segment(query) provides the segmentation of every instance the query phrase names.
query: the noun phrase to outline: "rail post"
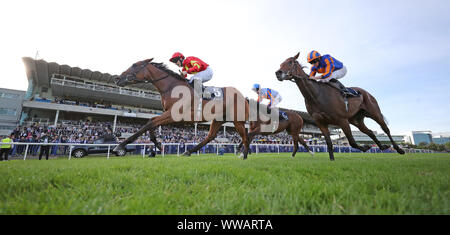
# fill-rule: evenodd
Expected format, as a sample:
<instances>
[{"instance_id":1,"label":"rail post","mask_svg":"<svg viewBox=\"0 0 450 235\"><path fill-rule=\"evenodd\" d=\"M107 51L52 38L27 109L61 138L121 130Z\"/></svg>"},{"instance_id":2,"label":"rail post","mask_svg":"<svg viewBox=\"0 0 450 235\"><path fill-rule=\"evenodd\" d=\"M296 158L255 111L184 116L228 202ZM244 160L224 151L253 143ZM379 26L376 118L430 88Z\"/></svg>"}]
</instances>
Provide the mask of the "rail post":
<instances>
[{"instance_id":1,"label":"rail post","mask_svg":"<svg viewBox=\"0 0 450 235\"><path fill-rule=\"evenodd\" d=\"M26 144L25 154L24 155L24 159L22 160L26 160L28 150L29 146L29 144Z\"/></svg>"},{"instance_id":2,"label":"rail post","mask_svg":"<svg viewBox=\"0 0 450 235\"><path fill-rule=\"evenodd\" d=\"M71 158L71 155L73 146L71 145L69 145L69 156L68 160L72 159Z\"/></svg>"},{"instance_id":3,"label":"rail post","mask_svg":"<svg viewBox=\"0 0 450 235\"><path fill-rule=\"evenodd\" d=\"M146 146L144 143L143 148L142 154L143 158L145 158L145 154Z\"/></svg>"}]
</instances>

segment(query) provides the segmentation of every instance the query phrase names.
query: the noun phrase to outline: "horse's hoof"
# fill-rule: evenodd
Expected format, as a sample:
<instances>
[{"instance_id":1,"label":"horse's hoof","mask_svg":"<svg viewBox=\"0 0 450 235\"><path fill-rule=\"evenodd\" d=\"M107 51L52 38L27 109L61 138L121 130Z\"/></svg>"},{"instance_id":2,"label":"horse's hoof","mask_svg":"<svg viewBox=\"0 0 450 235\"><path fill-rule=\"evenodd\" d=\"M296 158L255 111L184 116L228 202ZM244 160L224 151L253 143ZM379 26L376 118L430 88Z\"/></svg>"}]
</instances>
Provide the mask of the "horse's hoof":
<instances>
[{"instance_id":1,"label":"horse's hoof","mask_svg":"<svg viewBox=\"0 0 450 235\"><path fill-rule=\"evenodd\" d=\"M187 151L183 153L183 156L190 157L188 156L192 156L190 155L192 154Z\"/></svg>"},{"instance_id":2,"label":"horse's hoof","mask_svg":"<svg viewBox=\"0 0 450 235\"><path fill-rule=\"evenodd\" d=\"M315 156L314 152L310 151L308 152L313 156Z\"/></svg>"},{"instance_id":3,"label":"horse's hoof","mask_svg":"<svg viewBox=\"0 0 450 235\"><path fill-rule=\"evenodd\" d=\"M123 146L119 145L118 145L111 151L114 152L118 152L122 150L126 150L125 149Z\"/></svg>"},{"instance_id":4,"label":"horse's hoof","mask_svg":"<svg viewBox=\"0 0 450 235\"><path fill-rule=\"evenodd\" d=\"M149 157L155 157L156 156L156 152L155 151L151 151L149 155Z\"/></svg>"},{"instance_id":5,"label":"horse's hoof","mask_svg":"<svg viewBox=\"0 0 450 235\"><path fill-rule=\"evenodd\" d=\"M405 151L402 149L398 149L397 151L398 153L403 155L404 153L405 155Z\"/></svg>"}]
</instances>

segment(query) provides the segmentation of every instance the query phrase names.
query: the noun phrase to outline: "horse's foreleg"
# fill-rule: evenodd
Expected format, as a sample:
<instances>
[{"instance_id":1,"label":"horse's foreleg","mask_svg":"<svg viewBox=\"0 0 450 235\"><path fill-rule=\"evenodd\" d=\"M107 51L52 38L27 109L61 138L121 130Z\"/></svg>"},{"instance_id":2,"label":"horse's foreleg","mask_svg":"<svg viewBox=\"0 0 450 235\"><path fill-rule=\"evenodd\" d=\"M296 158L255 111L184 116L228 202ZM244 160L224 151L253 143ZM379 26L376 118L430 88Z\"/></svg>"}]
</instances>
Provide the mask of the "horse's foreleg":
<instances>
[{"instance_id":1,"label":"horse's foreleg","mask_svg":"<svg viewBox=\"0 0 450 235\"><path fill-rule=\"evenodd\" d=\"M200 143L194 147L194 148L183 153L184 156L190 156L192 152L196 152L216 137L219 130L223 123L224 122L221 122L213 120L211 124L209 132L207 137Z\"/></svg>"},{"instance_id":2,"label":"horse's foreleg","mask_svg":"<svg viewBox=\"0 0 450 235\"><path fill-rule=\"evenodd\" d=\"M118 145L111 151L116 152L120 150L124 150L126 145L133 142L144 133L148 130L154 128L154 126L152 122L152 119L150 119L143 127L134 134L126 139Z\"/></svg>"},{"instance_id":3,"label":"horse's foreleg","mask_svg":"<svg viewBox=\"0 0 450 235\"><path fill-rule=\"evenodd\" d=\"M249 149L249 140L247 131L245 127L245 123L235 121L237 122L234 122L235 127L236 131L240 134L242 140L243 146L244 144L243 158L244 160L248 158L247 157Z\"/></svg>"},{"instance_id":4,"label":"horse's foreleg","mask_svg":"<svg viewBox=\"0 0 450 235\"><path fill-rule=\"evenodd\" d=\"M318 125L318 126L320 129L325 138L327 145L329 156L331 161L334 161L334 154L332 142L330 137L330 133L327 125Z\"/></svg>"},{"instance_id":5,"label":"horse's foreleg","mask_svg":"<svg viewBox=\"0 0 450 235\"><path fill-rule=\"evenodd\" d=\"M296 153L298 150L298 145L299 139L298 135L292 135L293 143L294 144L293 147L294 145L293 151L291 157L295 157Z\"/></svg>"}]
</instances>

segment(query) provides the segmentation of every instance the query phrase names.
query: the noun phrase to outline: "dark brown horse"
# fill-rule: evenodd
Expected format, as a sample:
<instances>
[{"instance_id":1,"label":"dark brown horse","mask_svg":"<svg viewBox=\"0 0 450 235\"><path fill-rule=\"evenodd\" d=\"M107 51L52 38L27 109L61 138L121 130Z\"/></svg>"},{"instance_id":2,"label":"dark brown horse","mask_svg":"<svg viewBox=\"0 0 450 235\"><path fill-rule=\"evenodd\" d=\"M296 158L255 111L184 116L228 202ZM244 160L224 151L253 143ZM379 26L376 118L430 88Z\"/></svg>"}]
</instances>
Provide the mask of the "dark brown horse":
<instances>
[{"instance_id":1,"label":"dark brown horse","mask_svg":"<svg viewBox=\"0 0 450 235\"><path fill-rule=\"evenodd\" d=\"M274 130L263 130L262 123L268 125L270 121L262 121L259 114L257 121L250 121L250 130L248 134L248 140L250 144L254 136L259 135L274 135L286 130L288 134L292 135L293 144L294 148L292 153L292 157L295 156L298 149L299 142L308 150L311 155L315 155L313 153L307 145L305 141L299 135L303 126L303 120L301 116L297 113L290 111L284 111L289 119L284 119L280 120L276 129ZM238 147L239 151L243 145L242 141ZM265 105L259 104L258 107L265 108Z\"/></svg>"},{"instance_id":2,"label":"dark brown horse","mask_svg":"<svg viewBox=\"0 0 450 235\"><path fill-rule=\"evenodd\" d=\"M406 153L393 141L389 130L375 98L369 93L361 88L353 87L353 89L358 91L362 94L357 97L349 98L347 105L339 90L325 83L319 83L312 79L304 72L302 67L297 60L300 53L285 60L280 66L280 69L275 73L278 81L291 80L296 83L305 100L305 104L308 112L312 117L324 136L327 144L330 160L334 160L333 147L330 136L328 125L336 125L340 126L347 138L351 146L364 152L372 148L368 145L362 146L358 145L351 134L350 123L357 127L360 131L368 135L379 147L382 150L388 149L389 145L382 145L373 132L364 125L364 117L370 118L377 122L388 136L393 146L398 153L402 154Z\"/></svg>"},{"instance_id":3,"label":"dark brown horse","mask_svg":"<svg viewBox=\"0 0 450 235\"><path fill-rule=\"evenodd\" d=\"M116 85L121 86L145 82L151 82L157 89L161 95L161 101L164 112L160 115L152 118L137 132L118 145L113 151L117 151L124 148L128 144L133 142L146 131L150 129L150 138L157 148L161 150L161 145L157 141L154 133L155 127L183 122L185 123L204 122L211 121L210 129L207 138L190 150L186 151L183 155L188 156L197 151L216 137L219 130L223 123L228 121L233 122L236 130L240 135L244 144L244 159L246 159L249 145L247 141L247 131L245 127L245 123L248 118L248 104L245 99L239 91L232 87L227 87L223 88L223 97L219 99L207 101L203 100L201 92L194 92L194 88L190 86L185 78L169 69L164 64L152 62L153 59L148 59L136 63L116 78ZM198 105L195 101L202 105L203 109L198 109Z\"/></svg>"}]
</instances>

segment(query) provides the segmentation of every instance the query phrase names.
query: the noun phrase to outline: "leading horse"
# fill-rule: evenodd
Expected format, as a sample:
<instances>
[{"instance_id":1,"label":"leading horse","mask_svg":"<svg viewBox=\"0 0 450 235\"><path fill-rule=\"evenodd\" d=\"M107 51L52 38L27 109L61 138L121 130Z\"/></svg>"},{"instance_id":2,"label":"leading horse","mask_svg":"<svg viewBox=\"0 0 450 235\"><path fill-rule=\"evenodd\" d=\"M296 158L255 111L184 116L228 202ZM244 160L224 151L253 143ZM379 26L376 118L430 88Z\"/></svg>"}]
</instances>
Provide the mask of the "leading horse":
<instances>
[{"instance_id":1,"label":"leading horse","mask_svg":"<svg viewBox=\"0 0 450 235\"><path fill-rule=\"evenodd\" d=\"M338 125L343 131L352 147L365 152L371 148L369 145L361 146L357 144L352 135L349 123L352 124L362 132L368 135L379 147L382 151L391 147L387 145L382 145L375 135L372 130L368 129L364 123L364 118L367 117L372 119L380 125L382 129L388 136L393 146L400 155L406 153L395 142L392 137L376 100L369 92L357 87L352 88L362 94L357 97L349 98L347 103L339 90L325 83L319 83L312 79L304 72L302 67L297 60L300 54L300 52L293 57L288 58L280 65L280 69L274 73L279 81L288 80L295 82L305 99L305 104L308 112L312 117L324 136L327 144L330 160L334 160L333 148L328 127L330 125Z\"/></svg>"},{"instance_id":2,"label":"leading horse","mask_svg":"<svg viewBox=\"0 0 450 235\"><path fill-rule=\"evenodd\" d=\"M183 123L206 122L211 121L210 129L207 137L200 143L190 150L186 151L183 155L188 156L197 151L216 137L219 130L223 123L229 121L233 122L236 130L242 138L244 145L243 158L247 159L249 144L247 140L247 131L245 127L245 123L249 116L249 107L243 95L236 89L232 87L227 87L223 88L223 97L219 100L203 100L201 92L194 92L194 88L190 86L185 78L169 69L162 63L158 63L152 62L153 58L135 63L129 68L116 78L116 84L123 87L127 85L148 82L152 83L160 93L163 110L164 112L160 115L152 118L139 130L134 134L119 144L113 151L117 151L123 149L128 144L133 142L146 131L150 130L150 138L157 148L161 150L161 144L157 142L154 132L156 127L176 123L185 122ZM195 101L200 99L199 104L204 108L199 110ZM210 112L204 112L208 107Z\"/></svg>"}]
</instances>

